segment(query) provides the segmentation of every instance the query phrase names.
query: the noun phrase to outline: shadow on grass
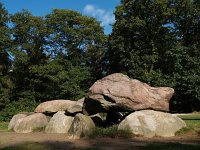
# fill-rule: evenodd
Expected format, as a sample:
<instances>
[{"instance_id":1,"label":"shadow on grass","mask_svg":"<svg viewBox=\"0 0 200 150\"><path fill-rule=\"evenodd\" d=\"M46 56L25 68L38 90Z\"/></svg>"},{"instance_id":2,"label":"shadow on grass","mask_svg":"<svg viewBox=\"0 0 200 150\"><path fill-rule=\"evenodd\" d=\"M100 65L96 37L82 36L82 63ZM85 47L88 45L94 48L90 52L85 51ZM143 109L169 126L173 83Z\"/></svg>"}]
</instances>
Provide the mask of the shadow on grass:
<instances>
[{"instance_id":1,"label":"shadow on grass","mask_svg":"<svg viewBox=\"0 0 200 150\"><path fill-rule=\"evenodd\" d=\"M106 143L98 143L98 139L97 142L93 143L94 142L90 143L88 140L88 143L82 144L74 142L67 142L69 141L63 142L33 142L25 143L17 145L13 145L8 147L3 148L0 150L106 150L134 150L132 149L141 150L200 150L200 144L190 144L170 143L145 143L141 145L141 143L140 142L139 146L137 142L128 143L131 141L127 141L127 144L120 145L119 143L112 143L114 142L109 143L105 142Z\"/></svg>"},{"instance_id":2,"label":"shadow on grass","mask_svg":"<svg viewBox=\"0 0 200 150\"><path fill-rule=\"evenodd\" d=\"M149 144L139 150L200 150L200 144L196 145L187 144L173 143L153 143Z\"/></svg>"}]
</instances>

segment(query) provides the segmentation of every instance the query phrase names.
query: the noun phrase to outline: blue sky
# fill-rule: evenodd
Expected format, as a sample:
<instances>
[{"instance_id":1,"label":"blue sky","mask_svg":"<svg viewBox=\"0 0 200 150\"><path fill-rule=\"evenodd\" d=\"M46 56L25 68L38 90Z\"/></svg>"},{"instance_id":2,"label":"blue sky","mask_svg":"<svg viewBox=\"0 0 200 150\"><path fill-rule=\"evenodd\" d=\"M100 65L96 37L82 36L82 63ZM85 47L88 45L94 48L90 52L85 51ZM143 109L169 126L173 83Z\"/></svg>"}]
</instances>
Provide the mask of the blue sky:
<instances>
[{"instance_id":1,"label":"blue sky","mask_svg":"<svg viewBox=\"0 0 200 150\"><path fill-rule=\"evenodd\" d=\"M3 3L8 12L12 14L21 11L22 9L26 9L32 13L33 15L40 16L44 16L52 11L52 9L58 8L59 9L69 9L78 11L85 15L96 17L98 21L101 21L101 25L104 27L106 35L107 34L111 33L112 27L109 25L113 23L115 19L114 18L113 12L115 11L115 7L120 4L120 0L0 0L1 3Z\"/></svg>"}]
</instances>

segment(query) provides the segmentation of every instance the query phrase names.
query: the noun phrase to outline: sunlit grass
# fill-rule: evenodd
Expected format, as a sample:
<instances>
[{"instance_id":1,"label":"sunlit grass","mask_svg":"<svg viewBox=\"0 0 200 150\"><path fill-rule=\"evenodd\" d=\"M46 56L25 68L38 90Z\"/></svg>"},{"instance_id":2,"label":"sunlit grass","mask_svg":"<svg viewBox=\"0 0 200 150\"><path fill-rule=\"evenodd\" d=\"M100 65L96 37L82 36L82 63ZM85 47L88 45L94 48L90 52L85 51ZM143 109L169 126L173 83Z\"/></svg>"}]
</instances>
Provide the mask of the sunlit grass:
<instances>
[{"instance_id":1,"label":"sunlit grass","mask_svg":"<svg viewBox=\"0 0 200 150\"><path fill-rule=\"evenodd\" d=\"M187 127L180 130L175 134L179 135L189 133L196 135L200 135L200 114L198 113L192 113L194 114L183 115L179 115L177 116L184 120L187 126Z\"/></svg>"}]
</instances>

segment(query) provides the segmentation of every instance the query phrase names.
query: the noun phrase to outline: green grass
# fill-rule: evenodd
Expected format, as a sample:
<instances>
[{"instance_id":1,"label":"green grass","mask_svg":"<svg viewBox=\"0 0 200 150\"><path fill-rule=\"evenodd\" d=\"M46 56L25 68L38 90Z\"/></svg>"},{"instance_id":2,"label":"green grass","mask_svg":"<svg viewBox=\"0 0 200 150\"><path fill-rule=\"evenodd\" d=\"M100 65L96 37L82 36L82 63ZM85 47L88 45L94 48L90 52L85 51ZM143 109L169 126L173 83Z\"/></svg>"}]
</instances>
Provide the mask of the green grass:
<instances>
[{"instance_id":1,"label":"green grass","mask_svg":"<svg viewBox=\"0 0 200 150\"><path fill-rule=\"evenodd\" d=\"M187 127L180 130L175 134L178 135L184 134L188 133L191 133L195 135L200 135L200 114L198 113L192 113L194 114L183 115L179 115L177 116L184 120L187 126Z\"/></svg>"},{"instance_id":2,"label":"green grass","mask_svg":"<svg viewBox=\"0 0 200 150\"><path fill-rule=\"evenodd\" d=\"M182 115L179 115L177 116L184 120L200 120L200 114L193 113L195 114Z\"/></svg>"},{"instance_id":3,"label":"green grass","mask_svg":"<svg viewBox=\"0 0 200 150\"><path fill-rule=\"evenodd\" d=\"M132 133L128 130L118 130L118 126L116 125L112 125L114 126L106 127L108 128L96 127L94 128L92 133L88 136L91 138L104 137L118 138L116 137L128 138L132 137Z\"/></svg>"},{"instance_id":4,"label":"green grass","mask_svg":"<svg viewBox=\"0 0 200 150\"><path fill-rule=\"evenodd\" d=\"M7 131L8 129L9 122L0 122L0 131Z\"/></svg>"}]
</instances>

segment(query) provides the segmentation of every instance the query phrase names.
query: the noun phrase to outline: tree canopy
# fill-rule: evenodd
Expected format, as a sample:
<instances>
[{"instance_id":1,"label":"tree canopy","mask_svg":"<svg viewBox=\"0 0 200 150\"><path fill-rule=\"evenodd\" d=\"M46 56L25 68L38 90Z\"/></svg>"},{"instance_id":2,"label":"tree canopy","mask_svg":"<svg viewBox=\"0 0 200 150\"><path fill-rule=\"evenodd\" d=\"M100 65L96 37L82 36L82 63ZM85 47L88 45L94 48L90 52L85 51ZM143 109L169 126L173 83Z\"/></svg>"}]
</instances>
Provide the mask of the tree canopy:
<instances>
[{"instance_id":1,"label":"tree canopy","mask_svg":"<svg viewBox=\"0 0 200 150\"><path fill-rule=\"evenodd\" d=\"M150 84L156 86L170 86L174 88L176 93L172 101L173 104L179 104L181 109L185 111L192 111L192 109L196 109L195 106L199 105L200 99L199 80L200 82L200 60L199 62L200 50L199 44L200 38L200 27L200 5L198 1L184 0L179 1L167 0L122 0L121 5L117 7L115 14L116 18L116 22L113 26L113 31L109 39L109 47L107 55L109 70L111 72L123 72L134 78L137 78ZM178 109L178 105L175 105L176 109Z\"/></svg>"}]
</instances>

